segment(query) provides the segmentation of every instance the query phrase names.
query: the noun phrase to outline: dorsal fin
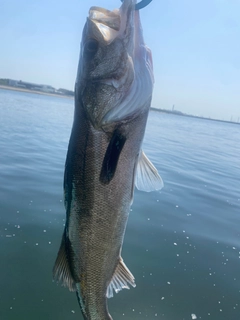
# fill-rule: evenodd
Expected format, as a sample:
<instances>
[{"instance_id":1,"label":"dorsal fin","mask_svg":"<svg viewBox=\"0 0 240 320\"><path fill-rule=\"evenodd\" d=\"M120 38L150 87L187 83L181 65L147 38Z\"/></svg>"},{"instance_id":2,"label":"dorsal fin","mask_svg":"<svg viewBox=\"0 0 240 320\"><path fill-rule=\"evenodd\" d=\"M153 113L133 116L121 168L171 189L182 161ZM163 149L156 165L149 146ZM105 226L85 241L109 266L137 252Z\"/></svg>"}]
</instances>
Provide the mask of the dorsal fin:
<instances>
[{"instance_id":1,"label":"dorsal fin","mask_svg":"<svg viewBox=\"0 0 240 320\"><path fill-rule=\"evenodd\" d=\"M109 298L113 297L113 289L117 294L120 290L125 289L130 289L129 286L129 284L134 287L136 286L134 277L130 271L126 266L123 261L121 257L114 273L111 281L107 289L107 298Z\"/></svg>"},{"instance_id":2,"label":"dorsal fin","mask_svg":"<svg viewBox=\"0 0 240 320\"><path fill-rule=\"evenodd\" d=\"M122 150L126 141L126 137L118 130L120 129L116 129L113 133L104 157L104 159L102 165L100 176L100 182L103 184L109 184L112 179L113 179L117 166L118 161Z\"/></svg>"},{"instance_id":3,"label":"dorsal fin","mask_svg":"<svg viewBox=\"0 0 240 320\"><path fill-rule=\"evenodd\" d=\"M61 284L65 287L68 287L70 291L75 291L76 287L75 282L72 276L69 265L67 255L66 248L65 231L62 238L62 240L61 245L55 263L53 270L53 279L60 283Z\"/></svg>"},{"instance_id":4,"label":"dorsal fin","mask_svg":"<svg viewBox=\"0 0 240 320\"><path fill-rule=\"evenodd\" d=\"M138 160L136 171L135 185L137 188L139 190L148 192L153 191L159 190L164 186L163 181L159 174L157 170L151 162L147 157L143 151L141 151Z\"/></svg>"}]
</instances>

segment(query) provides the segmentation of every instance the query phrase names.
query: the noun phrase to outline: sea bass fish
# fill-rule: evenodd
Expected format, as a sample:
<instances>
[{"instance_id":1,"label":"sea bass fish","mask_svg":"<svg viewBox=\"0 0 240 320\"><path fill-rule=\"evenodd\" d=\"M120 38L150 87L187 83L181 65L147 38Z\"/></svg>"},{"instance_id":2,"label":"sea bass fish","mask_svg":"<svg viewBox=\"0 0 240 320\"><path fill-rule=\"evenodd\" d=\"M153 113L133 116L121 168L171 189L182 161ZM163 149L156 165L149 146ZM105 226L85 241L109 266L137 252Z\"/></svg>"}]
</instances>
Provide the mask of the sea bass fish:
<instances>
[{"instance_id":1,"label":"sea bass fish","mask_svg":"<svg viewBox=\"0 0 240 320\"><path fill-rule=\"evenodd\" d=\"M64 185L66 216L66 224L53 272L54 278L72 291L76 291L84 320L105 320L112 319L108 311L107 298L113 297L113 291L117 292L124 288L135 287L135 278L122 260L121 251L128 217L133 198L135 185L139 190L149 191L161 189L163 182L154 166L142 151L142 143L151 101L153 86L153 73L151 52L144 43L138 10L133 10L137 1L125 0L120 8L112 11L97 7L91 8L83 31L79 64L75 88L75 105L74 120L65 164Z\"/></svg>"}]
</instances>

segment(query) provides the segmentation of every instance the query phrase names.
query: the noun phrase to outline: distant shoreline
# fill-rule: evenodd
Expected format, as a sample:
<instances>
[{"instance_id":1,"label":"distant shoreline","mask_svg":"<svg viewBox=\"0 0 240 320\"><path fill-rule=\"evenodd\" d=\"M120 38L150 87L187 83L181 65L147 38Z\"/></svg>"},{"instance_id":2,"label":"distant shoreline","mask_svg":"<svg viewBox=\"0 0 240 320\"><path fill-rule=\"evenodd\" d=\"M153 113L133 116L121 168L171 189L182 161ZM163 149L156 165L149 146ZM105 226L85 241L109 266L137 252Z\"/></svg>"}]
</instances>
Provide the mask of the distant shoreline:
<instances>
[{"instance_id":1,"label":"distant shoreline","mask_svg":"<svg viewBox=\"0 0 240 320\"><path fill-rule=\"evenodd\" d=\"M237 122L226 120L217 119L204 117L198 116L196 116L179 112L175 112L170 110L155 108L151 108L151 111L153 111L165 113L174 115L179 116L194 118L206 120L210 121L214 121L227 123L240 125L240 123L238 122Z\"/></svg>"},{"instance_id":2,"label":"distant shoreline","mask_svg":"<svg viewBox=\"0 0 240 320\"><path fill-rule=\"evenodd\" d=\"M73 99L74 97L66 95L52 93L48 92L44 92L40 91L26 89L24 88L14 87L10 86L0 85L0 89L16 91L31 93L42 95L53 96L62 98L66 98Z\"/></svg>"},{"instance_id":3,"label":"distant shoreline","mask_svg":"<svg viewBox=\"0 0 240 320\"><path fill-rule=\"evenodd\" d=\"M204 117L187 114L180 112L172 111L170 110L157 108L151 107L150 110L153 111L165 113L170 114L177 116L189 117L194 118L212 121L223 122L227 123L240 125L240 122L239 122L224 120L217 119ZM10 86L0 85L0 89L16 91L23 92L31 93L41 95L53 96L63 98L73 99L74 97L72 96L59 94L47 92L33 90L17 87Z\"/></svg>"}]
</instances>

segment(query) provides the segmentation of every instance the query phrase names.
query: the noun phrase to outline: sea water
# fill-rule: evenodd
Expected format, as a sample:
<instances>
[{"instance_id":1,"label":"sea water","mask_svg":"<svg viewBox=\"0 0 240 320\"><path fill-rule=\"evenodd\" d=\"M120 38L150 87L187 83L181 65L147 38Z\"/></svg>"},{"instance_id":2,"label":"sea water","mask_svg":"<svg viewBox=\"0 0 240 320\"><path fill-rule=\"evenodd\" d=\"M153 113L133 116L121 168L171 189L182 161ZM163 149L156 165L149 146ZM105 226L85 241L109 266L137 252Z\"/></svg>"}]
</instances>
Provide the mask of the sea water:
<instances>
[{"instance_id":1,"label":"sea water","mask_svg":"<svg viewBox=\"0 0 240 320\"><path fill-rule=\"evenodd\" d=\"M123 246L123 259L135 277L137 287L122 291L109 300L109 309L113 319L139 320L143 319L182 320L200 319L223 320L240 320L240 125L172 115L151 111L149 116L143 148L145 152L157 168L164 181L164 188L159 192L145 193L136 190ZM60 243L65 221L65 212L63 202L63 179L64 165L73 117L74 103L72 99L3 90L0 90L0 314L0 320L52 319L65 320L83 319L74 293L52 282L52 269Z\"/></svg>"}]
</instances>

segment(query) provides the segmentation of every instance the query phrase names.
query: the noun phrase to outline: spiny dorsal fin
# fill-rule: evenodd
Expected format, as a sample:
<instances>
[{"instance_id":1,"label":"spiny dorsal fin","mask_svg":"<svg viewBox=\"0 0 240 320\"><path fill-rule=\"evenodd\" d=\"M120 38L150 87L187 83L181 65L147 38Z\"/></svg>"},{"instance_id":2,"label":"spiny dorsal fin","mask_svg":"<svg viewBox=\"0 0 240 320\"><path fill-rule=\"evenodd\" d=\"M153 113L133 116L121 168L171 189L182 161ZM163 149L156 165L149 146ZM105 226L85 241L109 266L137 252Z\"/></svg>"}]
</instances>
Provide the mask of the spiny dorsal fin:
<instances>
[{"instance_id":1,"label":"spiny dorsal fin","mask_svg":"<svg viewBox=\"0 0 240 320\"><path fill-rule=\"evenodd\" d=\"M139 190L148 192L153 191L159 190L164 186L163 181L159 174L157 170L151 162L147 157L143 151L141 151L138 160L136 171L135 185L137 188Z\"/></svg>"},{"instance_id":2,"label":"spiny dorsal fin","mask_svg":"<svg viewBox=\"0 0 240 320\"><path fill-rule=\"evenodd\" d=\"M65 287L68 287L70 291L75 291L76 287L75 282L71 274L67 257L66 249L65 232L64 232L61 244L55 264L53 270L53 277L54 279Z\"/></svg>"},{"instance_id":3,"label":"spiny dorsal fin","mask_svg":"<svg viewBox=\"0 0 240 320\"><path fill-rule=\"evenodd\" d=\"M107 289L107 298L109 298L113 297L113 289L117 294L120 290L125 289L130 289L129 286L129 284L134 287L136 286L134 277L130 271L126 266L123 261L121 257L117 266L111 281Z\"/></svg>"}]
</instances>

